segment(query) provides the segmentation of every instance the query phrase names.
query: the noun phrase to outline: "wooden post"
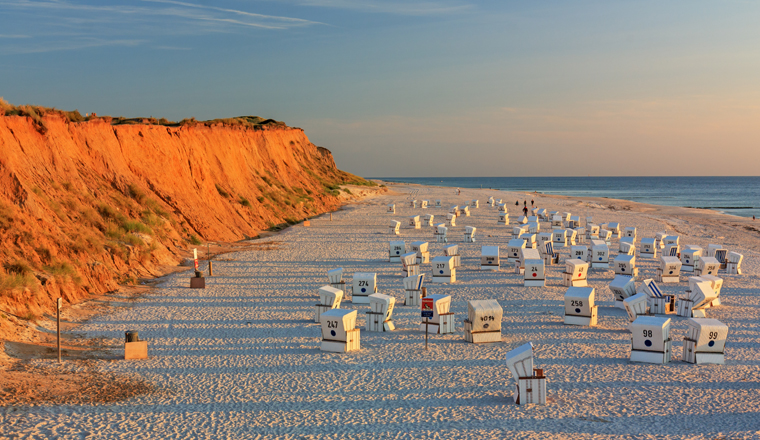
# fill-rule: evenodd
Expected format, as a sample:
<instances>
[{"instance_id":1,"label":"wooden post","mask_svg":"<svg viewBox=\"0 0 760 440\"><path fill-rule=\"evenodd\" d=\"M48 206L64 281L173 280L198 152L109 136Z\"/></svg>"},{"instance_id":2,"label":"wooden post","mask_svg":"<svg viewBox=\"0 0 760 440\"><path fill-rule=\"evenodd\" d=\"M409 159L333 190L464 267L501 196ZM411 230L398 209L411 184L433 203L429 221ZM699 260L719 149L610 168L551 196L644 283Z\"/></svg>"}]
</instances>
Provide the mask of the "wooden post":
<instances>
[{"instance_id":1,"label":"wooden post","mask_svg":"<svg viewBox=\"0 0 760 440\"><path fill-rule=\"evenodd\" d=\"M428 350L428 318L425 318L425 350Z\"/></svg>"},{"instance_id":2,"label":"wooden post","mask_svg":"<svg viewBox=\"0 0 760 440\"><path fill-rule=\"evenodd\" d=\"M213 262L209 260L208 264L209 276L213 276L213 266L212 264Z\"/></svg>"},{"instance_id":3,"label":"wooden post","mask_svg":"<svg viewBox=\"0 0 760 440\"><path fill-rule=\"evenodd\" d=\"M62 298L59 297L57 300L57 341L58 357L58 361L59 365L62 361L61 348L60 321L60 316L62 305Z\"/></svg>"},{"instance_id":4,"label":"wooden post","mask_svg":"<svg viewBox=\"0 0 760 440\"><path fill-rule=\"evenodd\" d=\"M332 213L330 213L330 221L332 221Z\"/></svg>"}]
</instances>

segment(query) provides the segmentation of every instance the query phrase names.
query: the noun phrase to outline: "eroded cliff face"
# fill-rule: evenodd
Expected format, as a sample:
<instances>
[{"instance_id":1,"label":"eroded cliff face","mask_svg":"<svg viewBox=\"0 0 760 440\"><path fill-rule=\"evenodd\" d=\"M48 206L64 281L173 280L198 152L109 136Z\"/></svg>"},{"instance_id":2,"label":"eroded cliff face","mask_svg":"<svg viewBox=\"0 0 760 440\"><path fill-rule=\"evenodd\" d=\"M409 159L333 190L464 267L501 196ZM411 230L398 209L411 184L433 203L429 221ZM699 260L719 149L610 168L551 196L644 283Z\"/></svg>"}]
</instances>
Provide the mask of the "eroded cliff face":
<instances>
[{"instance_id":1,"label":"eroded cliff face","mask_svg":"<svg viewBox=\"0 0 760 440\"><path fill-rule=\"evenodd\" d=\"M66 302L77 302L89 294L113 291L121 281L154 274L158 265L178 263L180 252L197 240L234 241L255 236L262 230L287 222L292 223L335 208L340 203L334 187L339 184L362 179L337 169L330 151L312 144L301 129L272 125L254 129L222 124L173 127L154 125L111 125L109 117L73 123L57 115L44 116L44 131L29 117L0 115L0 258L4 264L0 274L0 308L22 318L51 312L52 299L62 296Z\"/></svg>"}]
</instances>

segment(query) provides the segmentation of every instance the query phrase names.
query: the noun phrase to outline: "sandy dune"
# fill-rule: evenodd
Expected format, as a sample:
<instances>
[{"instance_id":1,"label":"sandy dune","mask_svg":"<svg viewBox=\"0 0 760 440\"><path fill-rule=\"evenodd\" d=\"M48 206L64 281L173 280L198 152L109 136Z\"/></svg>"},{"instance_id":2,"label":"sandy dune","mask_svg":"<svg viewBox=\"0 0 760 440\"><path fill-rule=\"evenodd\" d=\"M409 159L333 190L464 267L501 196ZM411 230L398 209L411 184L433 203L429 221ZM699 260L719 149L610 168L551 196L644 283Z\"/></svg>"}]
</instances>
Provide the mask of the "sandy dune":
<instances>
[{"instance_id":1,"label":"sandy dune","mask_svg":"<svg viewBox=\"0 0 760 440\"><path fill-rule=\"evenodd\" d=\"M611 439L638 438L667 439L760 439L760 285L758 281L760 238L751 221L697 210L663 208L606 199L586 200L541 196L535 197L538 206L593 217L597 223L612 221L639 228L639 239L665 229L681 236L681 244L721 243L745 255L743 276L724 275L723 306L708 310L708 316L730 325L725 366L697 366L679 361L687 319L672 315L673 361L669 366L629 363L630 342L625 311L612 307L612 295L606 286L613 278L612 270L592 272L589 278L599 305L599 325L595 329L563 325L562 265L548 267L547 288L525 288L510 267L496 273L478 271L481 244L500 244L504 253L512 228L496 225L497 212L484 204L490 194L509 201L512 220L519 216L514 200L530 200L530 195L483 190L463 190L458 197L452 188L395 185L396 194L371 198L314 220L309 228L295 227L263 240L272 246L223 256L205 290L189 290L187 273L168 275L154 292L79 327L91 337L104 337L116 356L125 330L136 329L150 344L148 361L96 360L100 372L124 375L150 383L155 391L106 405L20 406L0 408L0 438L90 438L159 439L277 438L310 439L334 438ZM424 351L417 307L404 307L400 263L387 263L389 219L402 220L402 240L430 240L431 256L442 255L442 244L433 243L431 227L413 230L405 226L408 215L429 213L444 217L449 207L477 197L482 205L450 231L450 243L459 243L463 262L454 285L429 284L430 265L423 265L429 293L450 294L458 328L456 334L431 337L430 351ZM317 288L326 284L326 270L342 266L346 272L377 272L380 292L396 296L396 332L372 333L363 331L366 307L345 302L342 307L359 311L357 326L361 327L361 351L342 355L320 352L320 328L312 320ZM534 343L536 365L548 375L548 405L514 405L512 379L505 365L505 352L530 340ZM504 309L502 343L478 345L464 343L461 322L466 316L468 299L497 299ZM407 208L409 193L420 199L444 199L445 210ZM654 276L656 260L637 258L642 279ZM476 244L462 244L464 225L477 226ZM667 292L684 292L686 276L680 284L661 286ZM397 215L384 212L389 202L397 202ZM79 363L69 362L63 368L84 369ZM617 254L617 239L613 239L612 258Z\"/></svg>"}]
</instances>

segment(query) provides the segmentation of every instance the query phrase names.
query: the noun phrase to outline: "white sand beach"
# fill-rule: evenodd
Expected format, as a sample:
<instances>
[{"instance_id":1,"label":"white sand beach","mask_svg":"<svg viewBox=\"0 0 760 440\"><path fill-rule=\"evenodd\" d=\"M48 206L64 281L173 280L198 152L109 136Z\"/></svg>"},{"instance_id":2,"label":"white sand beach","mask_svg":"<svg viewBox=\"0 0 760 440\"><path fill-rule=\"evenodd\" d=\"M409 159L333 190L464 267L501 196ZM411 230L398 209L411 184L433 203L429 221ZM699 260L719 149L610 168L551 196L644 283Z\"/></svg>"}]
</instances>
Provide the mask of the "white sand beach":
<instances>
[{"instance_id":1,"label":"white sand beach","mask_svg":"<svg viewBox=\"0 0 760 440\"><path fill-rule=\"evenodd\" d=\"M692 209L661 207L607 199L583 199L483 190L427 187L415 185L392 185L393 194L370 198L314 219L309 227L296 226L260 241L256 250L223 255L215 262L205 290L188 288L190 272L167 275L154 291L78 327L89 337L103 337L110 348L100 360L64 362L62 367L47 359L32 362L49 368L82 371L93 369L147 381L155 391L108 404L12 406L0 409L0 438L17 439L330 439L335 438L476 439L760 439L760 235L750 220ZM534 199L539 207L638 228L638 240L665 230L681 237L681 245L717 243L744 255L743 275L723 275L722 306L708 309L706 315L730 326L724 365L695 365L680 361L687 318L672 315L673 361L665 366L629 362L630 336L626 311L612 307L613 297L607 286L614 277L612 269L590 271L588 285L595 287L600 319L596 328L563 325L563 264L547 267L547 287L523 287L523 278L504 263L500 272L479 271L481 245L500 245L503 255L513 227L497 224L498 211L485 205L489 196L505 199L513 222L522 212L522 201ZM455 284L430 284L430 264L423 265L428 293L450 294L457 324L455 334L430 336L430 350L425 352L418 307L403 306L401 263L388 263L388 243L393 239L430 241L431 257L441 255L443 244L435 243L431 226L416 230L407 227L408 216L428 213L444 217L450 206L479 198L480 206L449 229L449 243L459 244L462 261ZM342 354L322 352L320 326L312 321L318 288L327 284L327 270L342 266L349 280L353 272L377 272L379 292L395 296L394 332L372 333L364 331L366 306L344 301L340 307L358 311L357 327L361 329L361 351ZM505 363L506 352L527 342L533 342L536 368L543 368L548 378L546 405L516 405L511 394L515 385ZM478 345L464 342L462 321L467 317L467 300L496 298L503 308L502 342ZM150 343L148 361L122 361L124 331L135 330ZM641 279L653 277L659 260L636 257ZM408 207L409 198L443 200L443 209ZM684 293L689 273L683 273L679 284L660 285L666 293ZM477 226L476 243L462 243L465 225ZM391 218L403 222L399 238L387 233ZM386 213L386 204L396 202L396 215ZM612 239L611 259L617 255L617 239ZM562 262L569 248L560 248Z\"/></svg>"}]
</instances>

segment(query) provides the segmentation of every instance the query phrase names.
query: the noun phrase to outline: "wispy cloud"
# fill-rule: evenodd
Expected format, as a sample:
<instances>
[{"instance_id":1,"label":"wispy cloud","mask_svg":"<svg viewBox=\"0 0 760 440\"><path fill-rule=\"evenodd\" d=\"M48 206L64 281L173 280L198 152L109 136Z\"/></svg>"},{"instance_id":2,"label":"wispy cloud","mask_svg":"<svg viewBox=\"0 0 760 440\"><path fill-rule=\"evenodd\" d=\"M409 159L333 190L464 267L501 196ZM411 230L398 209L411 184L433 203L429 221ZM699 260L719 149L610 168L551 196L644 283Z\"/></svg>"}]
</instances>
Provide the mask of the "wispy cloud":
<instances>
[{"instance_id":1,"label":"wispy cloud","mask_svg":"<svg viewBox=\"0 0 760 440\"><path fill-rule=\"evenodd\" d=\"M70 50L107 45L125 45L149 41L159 47L162 37L176 35L197 35L207 33L227 33L242 32L246 29L281 30L319 25L324 23L293 17L261 14L245 10L203 5L184 1L166 0L145 0L136 4L92 4L79 0L0 0L0 25L6 32L0 35L0 40L12 40L30 39L35 41L20 43L14 42L12 48L0 43L0 54L45 52L59 50ZM173 47L170 43L164 47Z\"/></svg>"},{"instance_id":2,"label":"wispy cloud","mask_svg":"<svg viewBox=\"0 0 760 440\"><path fill-rule=\"evenodd\" d=\"M414 0L404 1L348 0L293 0L296 4L307 6L333 8L360 11L370 13L380 13L402 15L431 15L448 14L460 12L473 8L473 5L464 3L447 1L418 1Z\"/></svg>"}]
</instances>

